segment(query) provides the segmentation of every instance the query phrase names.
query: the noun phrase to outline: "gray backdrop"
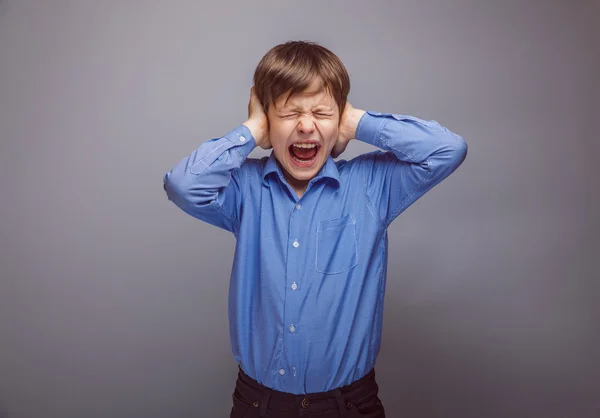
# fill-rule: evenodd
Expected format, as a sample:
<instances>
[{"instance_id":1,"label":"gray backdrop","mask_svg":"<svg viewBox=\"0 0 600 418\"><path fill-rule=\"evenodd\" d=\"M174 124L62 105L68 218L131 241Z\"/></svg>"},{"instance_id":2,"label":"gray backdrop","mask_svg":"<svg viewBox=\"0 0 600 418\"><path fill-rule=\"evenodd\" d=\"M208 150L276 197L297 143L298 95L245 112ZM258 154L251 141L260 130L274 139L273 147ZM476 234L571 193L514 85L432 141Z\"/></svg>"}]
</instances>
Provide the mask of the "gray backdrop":
<instances>
[{"instance_id":1,"label":"gray backdrop","mask_svg":"<svg viewBox=\"0 0 600 418\"><path fill-rule=\"evenodd\" d=\"M206 140L223 135L245 120L252 73L261 56L275 44L293 39L315 40L336 52L346 64L352 80L351 102L358 108L409 114L438 121L466 138L470 151L464 165L416 203L392 224L383 343L376 367L382 399L390 417L589 418L600 416L598 269L600 187L594 165L600 153L598 129L598 4L591 1L496 1L456 0L255 2L147 1L1 0L0 15L0 418L179 418L228 416L237 371L228 339L227 295L234 236L189 217L166 199L161 175ZM373 149L355 140L342 157L349 158Z\"/></svg>"}]
</instances>

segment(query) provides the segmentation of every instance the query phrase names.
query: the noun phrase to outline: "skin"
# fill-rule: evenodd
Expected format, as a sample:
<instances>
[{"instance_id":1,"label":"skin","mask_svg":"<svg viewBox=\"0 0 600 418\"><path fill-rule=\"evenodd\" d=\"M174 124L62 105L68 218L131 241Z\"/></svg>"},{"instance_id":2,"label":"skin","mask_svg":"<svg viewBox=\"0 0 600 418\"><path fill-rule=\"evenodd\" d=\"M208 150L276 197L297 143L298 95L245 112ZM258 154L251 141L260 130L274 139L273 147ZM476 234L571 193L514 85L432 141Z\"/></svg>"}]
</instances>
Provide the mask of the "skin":
<instances>
[{"instance_id":1,"label":"skin","mask_svg":"<svg viewBox=\"0 0 600 418\"><path fill-rule=\"evenodd\" d=\"M256 141L256 145L264 149L272 149L287 181L296 192L299 198L303 195L311 179L315 177L330 155L336 158L345 150L350 140L354 139L358 122L365 111L353 107L348 101L341 115L334 98L325 91L316 89L314 85L303 92L293 95L285 103L287 95L281 96L270 106L266 114L252 86L248 108L248 118L244 123L250 130ZM320 146L315 164L307 168L295 166L292 162L288 147L293 143L310 139L317 141Z\"/></svg>"}]
</instances>

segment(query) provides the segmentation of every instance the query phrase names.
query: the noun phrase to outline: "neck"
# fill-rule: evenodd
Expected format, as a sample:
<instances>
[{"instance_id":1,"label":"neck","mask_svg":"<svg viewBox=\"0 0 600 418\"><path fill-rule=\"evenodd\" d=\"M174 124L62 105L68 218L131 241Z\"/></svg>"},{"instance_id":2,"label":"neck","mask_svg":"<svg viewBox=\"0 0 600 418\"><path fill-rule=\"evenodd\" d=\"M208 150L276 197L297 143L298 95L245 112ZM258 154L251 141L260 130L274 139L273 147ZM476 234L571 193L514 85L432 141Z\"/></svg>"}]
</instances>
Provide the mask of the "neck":
<instances>
[{"instance_id":1,"label":"neck","mask_svg":"<svg viewBox=\"0 0 600 418\"><path fill-rule=\"evenodd\" d=\"M299 199L302 197L306 190L309 182L311 180L299 180L290 175L284 170L284 176L286 180L294 190L296 193Z\"/></svg>"}]
</instances>

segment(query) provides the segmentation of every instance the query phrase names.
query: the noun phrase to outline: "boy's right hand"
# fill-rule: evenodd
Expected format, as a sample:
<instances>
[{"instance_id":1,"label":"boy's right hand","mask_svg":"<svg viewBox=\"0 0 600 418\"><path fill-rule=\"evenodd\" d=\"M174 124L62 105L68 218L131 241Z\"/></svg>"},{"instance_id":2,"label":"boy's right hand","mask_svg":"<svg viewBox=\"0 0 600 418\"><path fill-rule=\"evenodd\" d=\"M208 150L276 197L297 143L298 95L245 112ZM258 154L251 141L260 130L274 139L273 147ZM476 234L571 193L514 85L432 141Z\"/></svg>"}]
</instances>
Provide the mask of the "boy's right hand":
<instances>
[{"instance_id":1,"label":"boy's right hand","mask_svg":"<svg viewBox=\"0 0 600 418\"><path fill-rule=\"evenodd\" d=\"M269 129L268 120L261 103L256 94L253 86L252 85L250 98L248 106L248 120L242 124L249 128L254 138L257 145L264 149L268 149L272 148L269 138Z\"/></svg>"}]
</instances>

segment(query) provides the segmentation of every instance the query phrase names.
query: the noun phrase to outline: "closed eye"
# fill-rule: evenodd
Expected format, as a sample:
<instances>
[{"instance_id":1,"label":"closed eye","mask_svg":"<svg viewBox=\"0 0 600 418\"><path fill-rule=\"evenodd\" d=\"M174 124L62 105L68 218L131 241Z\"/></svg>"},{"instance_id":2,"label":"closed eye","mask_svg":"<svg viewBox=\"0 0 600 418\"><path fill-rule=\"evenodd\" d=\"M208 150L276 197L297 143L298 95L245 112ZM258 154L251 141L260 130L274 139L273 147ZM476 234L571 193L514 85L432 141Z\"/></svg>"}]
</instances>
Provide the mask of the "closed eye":
<instances>
[{"instance_id":1,"label":"closed eye","mask_svg":"<svg viewBox=\"0 0 600 418\"><path fill-rule=\"evenodd\" d=\"M324 117L331 117L334 115L325 113L319 112L313 114L315 115L315 116L323 118ZM281 118L290 118L299 115L299 113L294 113L292 114L280 115Z\"/></svg>"}]
</instances>

